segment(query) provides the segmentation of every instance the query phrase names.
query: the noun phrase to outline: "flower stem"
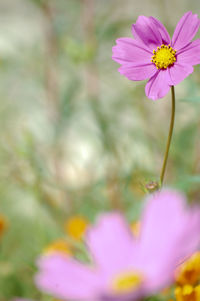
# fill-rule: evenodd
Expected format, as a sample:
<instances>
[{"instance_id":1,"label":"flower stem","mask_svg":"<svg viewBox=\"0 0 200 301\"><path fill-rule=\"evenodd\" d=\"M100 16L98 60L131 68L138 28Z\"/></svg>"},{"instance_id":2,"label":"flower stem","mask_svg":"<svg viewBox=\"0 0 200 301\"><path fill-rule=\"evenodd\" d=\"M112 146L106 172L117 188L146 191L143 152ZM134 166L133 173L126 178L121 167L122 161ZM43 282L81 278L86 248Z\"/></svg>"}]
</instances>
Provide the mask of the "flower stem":
<instances>
[{"instance_id":1,"label":"flower stem","mask_svg":"<svg viewBox=\"0 0 200 301\"><path fill-rule=\"evenodd\" d=\"M170 147L173 131L174 126L175 112L175 94L174 85L173 87L172 85L171 90L172 107L171 118L169 131L168 138L165 153L163 163L161 172L160 177L160 186L162 186L164 178L166 168L168 157Z\"/></svg>"}]
</instances>

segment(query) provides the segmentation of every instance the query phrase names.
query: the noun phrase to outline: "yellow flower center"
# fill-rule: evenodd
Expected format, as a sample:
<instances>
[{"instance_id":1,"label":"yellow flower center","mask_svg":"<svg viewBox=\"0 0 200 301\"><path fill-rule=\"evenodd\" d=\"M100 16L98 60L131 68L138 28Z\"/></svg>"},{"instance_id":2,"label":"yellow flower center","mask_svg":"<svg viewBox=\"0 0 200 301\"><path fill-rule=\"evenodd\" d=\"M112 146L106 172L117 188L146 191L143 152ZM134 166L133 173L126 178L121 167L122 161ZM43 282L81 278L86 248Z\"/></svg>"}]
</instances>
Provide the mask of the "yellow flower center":
<instances>
[{"instance_id":1,"label":"yellow flower center","mask_svg":"<svg viewBox=\"0 0 200 301\"><path fill-rule=\"evenodd\" d=\"M167 45L162 44L160 47L157 47L157 50L153 50L153 54L151 62L152 62L156 65L157 69L167 69L168 66L173 65L173 64L176 60L176 50L175 50L169 45L171 44Z\"/></svg>"},{"instance_id":2,"label":"yellow flower center","mask_svg":"<svg viewBox=\"0 0 200 301\"><path fill-rule=\"evenodd\" d=\"M139 287L142 281L142 278L140 274L133 272L127 272L116 276L113 280L112 283L112 290L116 293L127 293Z\"/></svg>"}]
</instances>

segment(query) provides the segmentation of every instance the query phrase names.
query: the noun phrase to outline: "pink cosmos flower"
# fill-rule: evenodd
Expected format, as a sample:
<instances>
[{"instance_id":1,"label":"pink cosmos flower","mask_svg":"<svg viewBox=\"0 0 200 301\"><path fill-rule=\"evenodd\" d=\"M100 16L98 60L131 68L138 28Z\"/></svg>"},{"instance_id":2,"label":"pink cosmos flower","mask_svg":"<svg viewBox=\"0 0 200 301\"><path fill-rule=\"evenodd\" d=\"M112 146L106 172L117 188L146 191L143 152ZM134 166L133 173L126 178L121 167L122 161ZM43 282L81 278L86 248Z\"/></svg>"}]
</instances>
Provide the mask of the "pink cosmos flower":
<instances>
[{"instance_id":1,"label":"pink cosmos flower","mask_svg":"<svg viewBox=\"0 0 200 301\"><path fill-rule=\"evenodd\" d=\"M137 81L149 79L146 85L145 90L147 97L148 97L154 100L164 97L172 86L176 85L194 71L192 66L200 63L200 39L191 42L198 30L200 25L200 20L195 13L193 16L192 12L186 12L177 24L174 34L171 40L166 28L162 24L162 23L153 17L139 16L135 24L132 25L132 31L134 39L126 37L117 39L116 41L117 45L113 47L113 54L112 58L121 65L119 72L124 75L130 80Z\"/></svg>"},{"instance_id":2,"label":"pink cosmos flower","mask_svg":"<svg viewBox=\"0 0 200 301\"><path fill-rule=\"evenodd\" d=\"M38 288L63 300L80 300L91 301L120 300L133 301L157 292L164 287L172 282L174 271L177 265L185 256L189 255L196 250L200 242L200 207L194 207L188 208L182 195L176 192L168 190L156 193L148 199L141 218L141 229L139 237L134 237L130 230L129 226L120 213L109 213L101 216L96 225L89 230L86 240L89 250L92 256L92 264L88 265L84 264L64 255L58 254L50 255L41 257L38 262L39 271L36 277L36 283Z\"/></svg>"}]
</instances>

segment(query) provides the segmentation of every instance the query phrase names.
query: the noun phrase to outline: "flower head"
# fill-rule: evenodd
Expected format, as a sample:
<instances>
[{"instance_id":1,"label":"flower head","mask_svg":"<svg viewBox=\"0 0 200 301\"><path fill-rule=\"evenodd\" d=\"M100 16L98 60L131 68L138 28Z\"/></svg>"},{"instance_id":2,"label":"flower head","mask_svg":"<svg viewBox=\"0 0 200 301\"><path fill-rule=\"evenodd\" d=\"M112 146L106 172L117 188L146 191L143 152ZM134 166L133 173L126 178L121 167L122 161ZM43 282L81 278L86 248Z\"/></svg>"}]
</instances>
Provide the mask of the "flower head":
<instances>
[{"instance_id":1,"label":"flower head","mask_svg":"<svg viewBox=\"0 0 200 301\"><path fill-rule=\"evenodd\" d=\"M83 239L84 236L89 223L87 219L82 216L71 216L65 223L65 232L74 239L79 240Z\"/></svg>"},{"instance_id":2,"label":"flower head","mask_svg":"<svg viewBox=\"0 0 200 301\"><path fill-rule=\"evenodd\" d=\"M136 222L132 222L130 225L131 230L133 234L135 237L139 236L140 228L140 221L134 221Z\"/></svg>"},{"instance_id":3,"label":"flower head","mask_svg":"<svg viewBox=\"0 0 200 301\"><path fill-rule=\"evenodd\" d=\"M8 226L8 222L6 218L2 215L0 215L0 237L1 237L7 228Z\"/></svg>"},{"instance_id":4,"label":"flower head","mask_svg":"<svg viewBox=\"0 0 200 301\"><path fill-rule=\"evenodd\" d=\"M71 255L72 253L70 245L67 243L65 239L58 239L54 241L50 244L44 249L44 253L47 254L60 252L66 255Z\"/></svg>"},{"instance_id":5,"label":"flower head","mask_svg":"<svg viewBox=\"0 0 200 301\"><path fill-rule=\"evenodd\" d=\"M120 300L133 301L155 293L168 285L173 281L175 268L181 260L196 250L200 242L199 234L200 224L200 211L199 207L187 208L185 201L182 195L176 192L167 190L162 192L160 191L149 197L141 219L141 223L139 235L134 237L129 226L120 213L109 213L101 216L96 225L90 228L86 236L86 242L92 257L92 264L88 265L79 262L72 258L57 254L41 257L38 261L39 272L36 276L36 284L42 290L49 293L58 298L65 299L92 301L109 300Z\"/></svg>"},{"instance_id":6,"label":"flower head","mask_svg":"<svg viewBox=\"0 0 200 301\"><path fill-rule=\"evenodd\" d=\"M145 91L147 96L148 97L154 100L164 97L172 86L176 85L193 72L193 65L200 64L200 39L191 42L198 30L200 25L200 21L197 15L188 12L179 20L171 40L170 37L166 29L160 21L152 17L139 16L135 24L132 25L132 31L134 38L120 38L116 40L117 45L113 47L113 54L112 58L121 65L119 72L124 75L130 80L137 81L149 79L146 85Z\"/></svg>"},{"instance_id":7,"label":"flower head","mask_svg":"<svg viewBox=\"0 0 200 301\"><path fill-rule=\"evenodd\" d=\"M183 286L184 285L193 285L197 284L200 280L200 252L197 252L194 254L185 262L177 269L176 276L176 281L179 285Z\"/></svg>"},{"instance_id":8,"label":"flower head","mask_svg":"<svg viewBox=\"0 0 200 301\"><path fill-rule=\"evenodd\" d=\"M199 285L200 277L200 252L196 252L187 260L177 268L175 277L177 285L175 289L175 293L176 301L199 301L200 299L200 283Z\"/></svg>"},{"instance_id":9,"label":"flower head","mask_svg":"<svg viewBox=\"0 0 200 301\"><path fill-rule=\"evenodd\" d=\"M176 301L199 301L200 299L200 285L198 285L194 287L188 284L189 285L185 285L182 287L178 286L175 290L175 293Z\"/></svg>"}]
</instances>

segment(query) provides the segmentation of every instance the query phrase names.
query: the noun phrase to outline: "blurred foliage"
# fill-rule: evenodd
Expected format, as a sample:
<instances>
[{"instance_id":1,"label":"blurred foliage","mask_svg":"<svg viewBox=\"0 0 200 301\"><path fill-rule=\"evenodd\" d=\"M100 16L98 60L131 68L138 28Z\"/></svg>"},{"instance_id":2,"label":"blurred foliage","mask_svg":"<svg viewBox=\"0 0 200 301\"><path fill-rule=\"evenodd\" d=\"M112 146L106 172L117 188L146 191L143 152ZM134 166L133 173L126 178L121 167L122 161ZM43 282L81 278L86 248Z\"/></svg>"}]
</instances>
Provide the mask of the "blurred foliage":
<instances>
[{"instance_id":1,"label":"blurred foliage","mask_svg":"<svg viewBox=\"0 0 200 301\"><path fill-rule=\"evenodd\" d=\"M130 222L138 220L145 195L145 184L153 180L158 180L166 142L170 116L170 95L156 102L147 99L144 92L144 82L131 82L117 73L118 65L111 60L111 50L116 38L123 36L131 36L131 25L140 14L155 16L163 22L171 34L176 23L185 11L191 9L200 14L199 1L165 1L147 0L143 1L129 0L124 1L114 0L15 0L0 0L0 75L1 79L0 92L0 212L9 223L0 238L0 301L10 300L15 296L44 301L53 299L37 291L33 282L33 276L36 270L35 263L36 259L46 246L55 240L64 238L76 245L76 257L85 258L85 246L79 242L72 242L64 230L64 224L68 218L77 214L85 217L92 223L97 215L104 211L116 209L123 211ZM176 92L177 100L176 123L165 182L170 186L181 189L192 202L200 200L200 143L199 139L200 125L199 119L200 109L200 70L198 65L194 73L177 87ZM166 296L154 297L148 300L165 300Z\"/></svg>"}]
</instances>

